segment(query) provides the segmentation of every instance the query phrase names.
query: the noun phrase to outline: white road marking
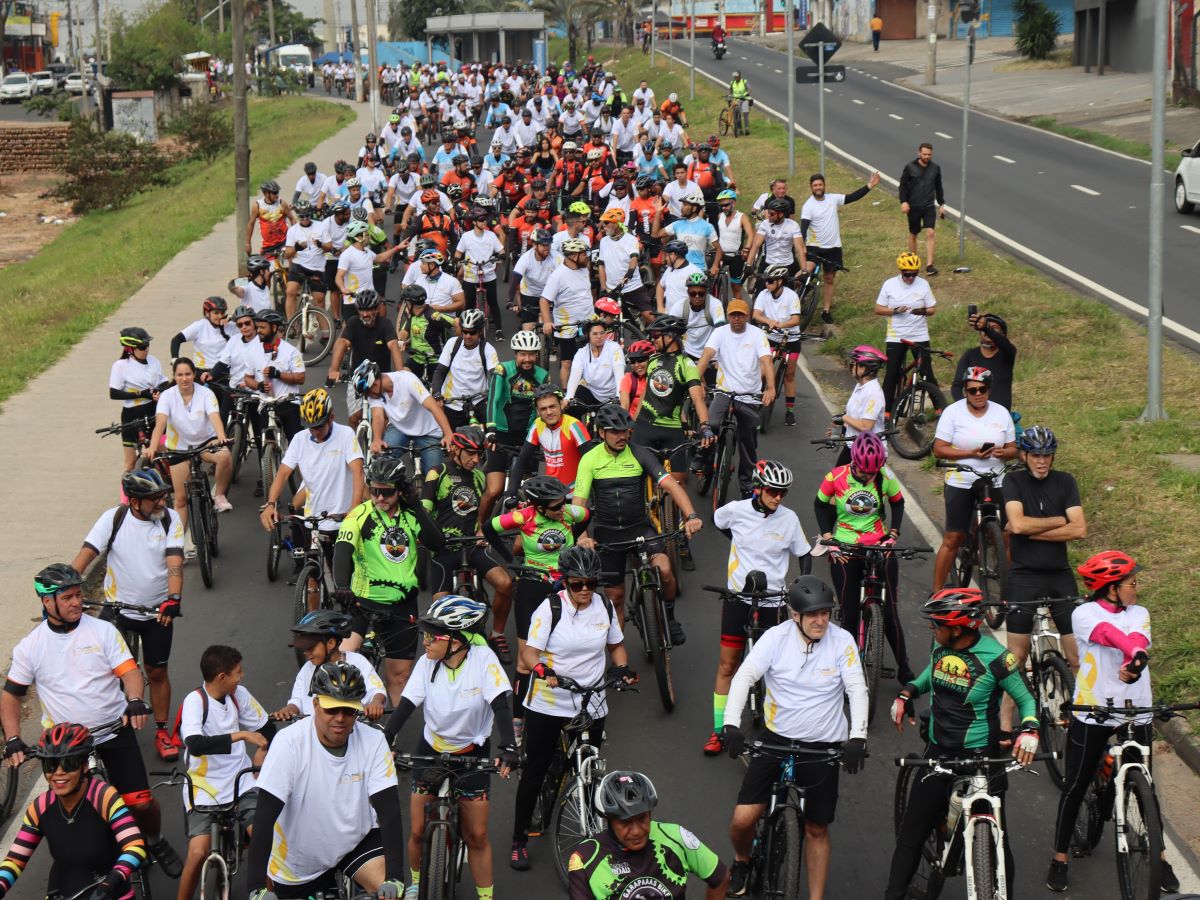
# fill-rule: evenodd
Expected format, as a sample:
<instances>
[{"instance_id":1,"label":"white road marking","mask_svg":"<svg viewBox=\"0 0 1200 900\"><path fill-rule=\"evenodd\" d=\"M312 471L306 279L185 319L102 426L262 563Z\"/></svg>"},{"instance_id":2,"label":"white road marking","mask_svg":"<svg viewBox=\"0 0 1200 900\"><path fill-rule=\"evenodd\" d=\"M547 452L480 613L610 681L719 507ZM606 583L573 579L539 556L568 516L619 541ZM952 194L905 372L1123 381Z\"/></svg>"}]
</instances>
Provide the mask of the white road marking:
<instances>
[{"instance_id":1,"label":"white road marking","mask_svg":"<svg viewBox=\"0 0 1200 900\"><path fill-rule=\"evenodd\" d=\"M903 121L903 116L898 115L894 113L889 113L889 117L894 120L899 121Z\"/></svg>"},{"instance_id":2,"label":"white road marking","mask_svg":"<svg viewBox=\"0 0 1200 900\"><path fill-rule=\"evenodd\" d=\"M777 74L783 74L783 70L777 68L773 71Z\"/></svg>"},{"instance_id":3,"label":"white road marking","mask_svg":"<svg viewBox=\"0 0 1200 900\"><path fill-rule=\"evenodd\" d=\"M764 65L764 63L760 62L756 62L756 66L763 67Z\"/></svg>"},{"instance_id":4,"label":"white road marking","mask_svg":"<svg viewBox=\"0 0 1200 900\"><path fill-rule=\"evenodd\" d=\"M824 89L825 93L833 93L832 89L828 88L826 88Z\"/></svg>"},{"instance_id":5,"label":"white road marking","mask_svg":"<svg viewBox=\"0 0 1200 900\"><path fill-rule=\"evenodd\" d=\"M852 97L852 102L857 105L864 105L864 101L857 99L853 99Z\"/></svg>"},{"instance_id":6,"label":"white road marking","mask_svg":"<svg viewBox=\"0 0 1200 900\"><path fill-rule=\"evenodd\" d=\"M1195 226L1191 225L1180 225L1182 229L1190 231L1194 233L1200 234L1200 227Z\"/></svg>"},{"instance_id":7,"label":"white road marking","mask_svg":"<svg viewBox=\"0 0 1200 900\"><path fill-rule=\"evenodd\" d=\"M1015 160L1004 156L998 155L993 155L993 158L999 161L1009 164L1015 164Z\"/></svg>"},{"instance_id":8,"label":"white road marking","mask_svg":"<svg viewBox=\"0 0 1200 900\"><path fill-rule=\"evenodd\" d=\"M738 57L743 60L747 60L748 59L746 56L743 55Z\"/></svg>"},{"instance_id":9,"label":"white road marking","mask_svg":"<svg viewBox=\"0 0 1200 900\"><path fill-rule=\"evenodd\" d=\"M935 132L935 135L943 139L948 140L952 140L954 139L952 135L943 132L937 131L939 132Z\"/></svg>"},{"instance_id":10,"label":"white road marking","mask_svg":"<svg viewBox=\"0 0 1200 900\"><path fill-rule=\"evenodd\" d=\"M1094 190L1082 185L1072 184L1071 187L1080 192L1090 196L1099 196L1100 192Z\"/></svg>"}]
</instances>

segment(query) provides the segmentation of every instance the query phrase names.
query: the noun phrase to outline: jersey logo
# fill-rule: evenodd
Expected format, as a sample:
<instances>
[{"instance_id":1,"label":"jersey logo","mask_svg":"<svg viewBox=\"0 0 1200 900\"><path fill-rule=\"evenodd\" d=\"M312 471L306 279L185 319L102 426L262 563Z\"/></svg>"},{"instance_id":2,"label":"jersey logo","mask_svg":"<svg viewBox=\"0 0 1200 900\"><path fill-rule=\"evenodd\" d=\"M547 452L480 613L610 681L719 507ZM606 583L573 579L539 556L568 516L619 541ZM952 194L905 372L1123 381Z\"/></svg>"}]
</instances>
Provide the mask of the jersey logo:
<instances>
[{"instance_id":1,"label":"jersey logo","mask_svg":"<svg viewBox=\"0 0 1200 900\"><path fill-rule=\"evenodd\" d=\"M565 547L567 542L567 533L563 530L556 528L548 528L537 535L537 546L542 552L551 553L559 551Z\"/></svg>"},{"instance_id":2,"label":"jersey logo","mask_svg":"<svg viewBox=\"0 0 1200 900\"><path fill-rule=\"evenodd\" d=\"M690 850L699 850L701 843L697 836L682 826L679 829L679 837L684 847Z\"/></svg>"},{"instance_id":3,"label":"jersey logo","mask_svg":"<svg viewBox=\"0 0 1200 900\"><path fill-rule=\"evenodd\" d=\"M955 655L947 655L939 658L934 667L932 675L934 680L941 685L964 691L970 687L972 682L970 668L965 660Z\"/></svg>"},{"instance_id":4,"label":"jersey logo","mask_svg":"<svg viewBox=\"0 0 1200 900\"><path fill-rule=\"evenodd\" d=\"M858 515L868 515L873 514L878 510L879 504L878 497L872 490L858 489L849 493L846 498L846 508L852 513Z\"/></svg>"},{"instance_id":5,"label":"jersey logo","mask_svg":"<svg viewBox=\"0 0 1200 900\"><path fill-rule=\"evenodd\" d=\"M390 526L383 531L380 537L380 548L382 555L390 561L396 563L404 561L409 554L409 538L404 529L398 526Z\"/></svg>"},{"instance_id":6,"label":"jersey logo","mask_svg":"<svg viewBox=\"0 0 1200 900\"><path fill-rule=\"evenodd\" d=\"M658 368L647 378L647 385L649 389L655 396L662 397L668 397L673 391L675 387L675 381L671 372L664 368Z\"/></svg>"},{"instance_id":7,"label":"jersey logo","mask_svg":"<svg viewBox=\"0 0 1200 900\"><path fill-rule=\"evenodd\" d=\"M471 487L464 485L458 485L451 491L450 500L451 506L455 513L464 516L475 512L478 508L478 498L475 492Z\"/></svg>"},{"instance_id":8,"label":"jersey logo","mask_svg":"<svg viewBox=\"0 0 1200 900\"><path fill-rule=\"evenodd\" d=\"M658 879L651 876L644 876L635 879L623 887L618 897L622 900L670 900L674 895L668 886Z\"/></svg>"},{"instance_id":9,"label":"jersey logo","mask_svg":"<svg viewBox=\"0 0 1200 900\"><path fill-rule=\"evenodd\" d=\"M571 854L568 864L568 871L571 872L578 871L584 869L584 863L579 853L576 851Z\"/></svg>"},{"instance_id":10,"label":"jersey logo","mask_svg":"<svg viewBox=\"0 0 1200 900\"><path fill-rule=\"evenodd\" d=\"M620 861L612 861L609 867L613 875L620 876L626 876L631 874L632 869L628 862Z\"/></svg>"}]
</instances>

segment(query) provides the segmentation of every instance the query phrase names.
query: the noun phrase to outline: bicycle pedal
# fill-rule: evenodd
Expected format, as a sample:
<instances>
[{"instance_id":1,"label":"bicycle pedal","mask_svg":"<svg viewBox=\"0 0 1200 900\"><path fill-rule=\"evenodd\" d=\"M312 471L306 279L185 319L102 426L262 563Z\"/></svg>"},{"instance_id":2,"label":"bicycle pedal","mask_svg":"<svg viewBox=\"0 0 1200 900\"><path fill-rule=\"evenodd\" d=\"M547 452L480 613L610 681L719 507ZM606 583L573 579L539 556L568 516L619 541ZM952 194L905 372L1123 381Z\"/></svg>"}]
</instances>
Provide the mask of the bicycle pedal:
<instances>
[{"instance_id":1,"label":"bicycle pedal","mask_svg":"<svg viewBox=\"0 0 1200 900\"><path fill-rule=\"evenodd\" d=\"M296 560L301 560L305 558L306 552L303 548L293 548L290 552L291 557Z\"/></svg>"}]
</instances>

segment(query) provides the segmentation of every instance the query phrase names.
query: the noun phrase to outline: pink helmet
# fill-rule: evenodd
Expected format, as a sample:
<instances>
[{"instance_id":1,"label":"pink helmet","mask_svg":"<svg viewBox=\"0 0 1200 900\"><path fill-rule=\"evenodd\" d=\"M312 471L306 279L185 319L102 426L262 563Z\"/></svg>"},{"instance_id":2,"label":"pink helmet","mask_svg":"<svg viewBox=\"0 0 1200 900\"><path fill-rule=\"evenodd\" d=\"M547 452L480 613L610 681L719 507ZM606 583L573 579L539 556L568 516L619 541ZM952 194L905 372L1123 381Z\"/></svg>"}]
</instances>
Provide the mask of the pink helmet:
<instances>
[{"instance_id":1,"label":"pink helmet","mask_svg":"<svg viewBox=\"0 0 1200 900\"><path fill-rule=\"evenodd\" d=\"M849 358L852 363L876 369L886 364L886 355L872 345L858 345L850 351Z\"/></svg>"},{"instance_id":2,"label":"pink helmet","mask_svg":"<svg viewBox=\"0 0 1200 900\"><path fill-rule=\"evenodd\" d=\"M886 453L882 440L873 432L864 432L857 435L851 444L850 450L851 466L862 474L873 476L882 469L886 458Z\"/></svg>"}]
</instances>

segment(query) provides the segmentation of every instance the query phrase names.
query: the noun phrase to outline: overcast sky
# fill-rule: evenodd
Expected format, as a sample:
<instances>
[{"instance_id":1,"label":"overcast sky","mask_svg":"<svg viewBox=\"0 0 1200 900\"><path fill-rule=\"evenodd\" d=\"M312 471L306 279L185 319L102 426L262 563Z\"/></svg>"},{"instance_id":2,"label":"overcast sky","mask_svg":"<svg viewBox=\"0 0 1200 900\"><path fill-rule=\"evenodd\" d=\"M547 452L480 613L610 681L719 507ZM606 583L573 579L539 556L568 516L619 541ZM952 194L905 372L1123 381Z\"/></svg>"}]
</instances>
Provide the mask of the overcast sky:
<instances>
[{"instance_id":1,"label":"overcast sky","mask_svg":"<svg viewBox=\"0 0 1200 900\"><path fill-rule=\"evenodd\" d=\"M148 7L152 8L162 4L154 0L107 0L113 13L120 10L130 13L136 13ZM324 18L324 0L288 0L291 4L305 15L314 18ZM90 31L92 27L93 9L92 0L72 0L73 11L77 18L83 18L85 30ZM59 11L65 14L67 9L66 0L40 0L38 7L47 12ZM336 0L341 4L342 15L349 20L349 0ZM387 0L377 0L377 5L381 8L380 17L386 17ZM102 18L105 14L105 0L99 0L99 11ZM214 0L202 0L202 5L207 9L212 7ZM365 5L359 0L361 16Z\"/></svg>"}]
</instances>

